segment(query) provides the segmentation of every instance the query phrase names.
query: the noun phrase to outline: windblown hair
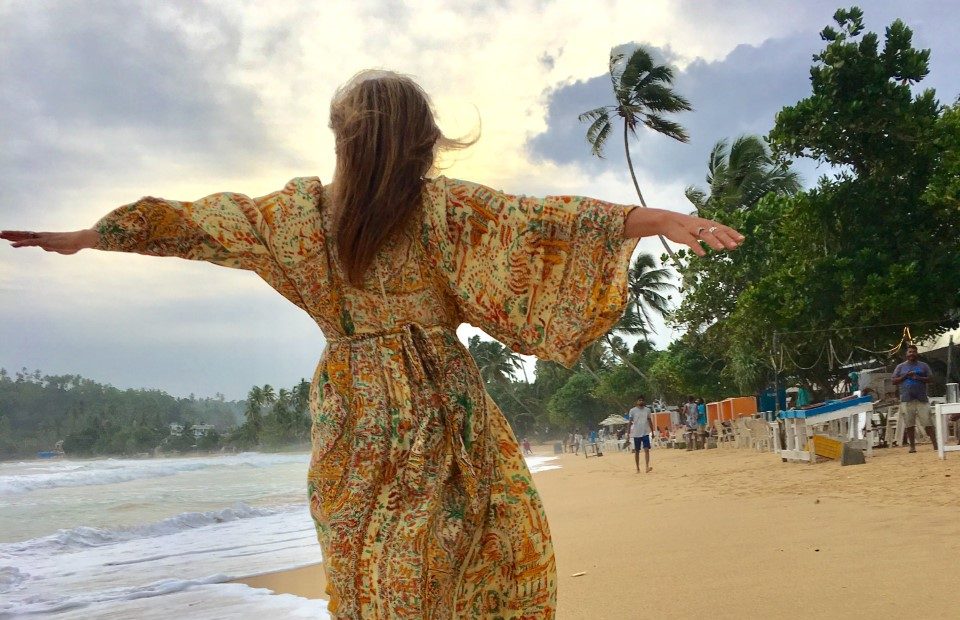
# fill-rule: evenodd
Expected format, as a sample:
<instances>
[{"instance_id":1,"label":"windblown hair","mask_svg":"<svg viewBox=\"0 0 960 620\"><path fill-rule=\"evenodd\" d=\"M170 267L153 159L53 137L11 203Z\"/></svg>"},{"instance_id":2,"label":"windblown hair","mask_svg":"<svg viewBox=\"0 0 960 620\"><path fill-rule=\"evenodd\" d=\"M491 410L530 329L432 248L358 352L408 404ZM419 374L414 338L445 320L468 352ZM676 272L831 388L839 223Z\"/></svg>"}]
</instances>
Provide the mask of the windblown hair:
<instances>
[{"instance_id":1,"label":"windblown hair","mask_svg":"<svg viewBox=\"0 0 960 620\"><path fill-rule=\"evenodd\" d=\"M335 93L330 110L330 127L335 134L336 164L332 197L338 212L335 224L339 259L350 283L358 287L380 248L394 235L401 231L421 203L425 178L433 167L438 150L466 148L477 140L452 140L444 137L436 123L428 96L410 77L386 71L365 71L356 75Z\"/></svg>"}]
</instances>

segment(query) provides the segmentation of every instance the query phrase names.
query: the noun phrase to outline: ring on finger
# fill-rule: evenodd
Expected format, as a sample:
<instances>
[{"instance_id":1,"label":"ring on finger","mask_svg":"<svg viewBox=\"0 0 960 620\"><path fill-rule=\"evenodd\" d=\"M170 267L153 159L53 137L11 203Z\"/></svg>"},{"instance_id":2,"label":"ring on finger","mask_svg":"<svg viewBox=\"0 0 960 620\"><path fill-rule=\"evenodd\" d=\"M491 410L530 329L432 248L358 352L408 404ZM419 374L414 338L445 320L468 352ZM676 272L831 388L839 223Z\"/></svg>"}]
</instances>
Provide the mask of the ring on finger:
<instances>
[{"instance_id":1,"label":"ring on finger","mask_svg":"<svg viewBox=\"0 0 960 620\"><path fill-rule=\"evenodd\" d=\"M713 233L715 233L718 229L719 228L715 226L708 228L708 232L712 234Z\"/></svg>"},{"instance_id":2,"label":"ring on finger","mask_svg":"<svg viewBox=\"0 0 960 620\"><path fill-rule=\"evenodd\" d=\"M696 236L698 236L699 237L706 228L704 227L700 227L697 229Z\"/></svg>"}]
</instances>

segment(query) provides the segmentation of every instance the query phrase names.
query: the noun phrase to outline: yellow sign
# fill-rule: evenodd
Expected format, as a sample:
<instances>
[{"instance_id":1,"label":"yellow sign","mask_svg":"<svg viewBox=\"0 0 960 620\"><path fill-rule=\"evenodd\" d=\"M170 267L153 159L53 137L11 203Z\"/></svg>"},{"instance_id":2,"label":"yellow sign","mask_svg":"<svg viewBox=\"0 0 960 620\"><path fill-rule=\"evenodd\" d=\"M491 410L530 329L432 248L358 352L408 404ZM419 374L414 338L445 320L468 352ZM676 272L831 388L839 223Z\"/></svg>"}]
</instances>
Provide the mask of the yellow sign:
<instances>
[{"instance_id":1,"label":"yellow sign","mask_svg":"<svg viewBox=\"0 0 960 620\"><path fill-rule=\"evenodd\" d=\"M814 453L818 456L835 460L841 458L843 451L843 442L823 435L813 435L813 443Z\"/></svg>"}]
</instances>

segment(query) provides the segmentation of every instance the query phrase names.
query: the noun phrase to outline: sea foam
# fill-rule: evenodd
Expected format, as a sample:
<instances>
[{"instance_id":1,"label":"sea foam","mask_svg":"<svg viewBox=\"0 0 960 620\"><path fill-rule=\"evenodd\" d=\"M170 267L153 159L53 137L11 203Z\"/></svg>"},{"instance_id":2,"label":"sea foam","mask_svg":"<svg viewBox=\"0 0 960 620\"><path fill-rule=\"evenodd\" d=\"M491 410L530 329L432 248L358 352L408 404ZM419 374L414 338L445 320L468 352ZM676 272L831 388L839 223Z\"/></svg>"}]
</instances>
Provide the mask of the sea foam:
<instances>
[{"instance_id":1,"label":"sea foam","mask_svg":"<svg viewBox=\"0 0 960 620\"><path fill-rule=\"evenodd\" d=\"M165 477L212 468L234 468L242 467L263 468L285 463L309 463L309 456L304 454L275 454L244 453L235 455L186 458L132 459L106 459L86 461L60 461L56 463L18 463L19 469L3 468L0 472L0 496L20 494L40 489L105 485L141 479Z\"/></svg>"}]
</instances>

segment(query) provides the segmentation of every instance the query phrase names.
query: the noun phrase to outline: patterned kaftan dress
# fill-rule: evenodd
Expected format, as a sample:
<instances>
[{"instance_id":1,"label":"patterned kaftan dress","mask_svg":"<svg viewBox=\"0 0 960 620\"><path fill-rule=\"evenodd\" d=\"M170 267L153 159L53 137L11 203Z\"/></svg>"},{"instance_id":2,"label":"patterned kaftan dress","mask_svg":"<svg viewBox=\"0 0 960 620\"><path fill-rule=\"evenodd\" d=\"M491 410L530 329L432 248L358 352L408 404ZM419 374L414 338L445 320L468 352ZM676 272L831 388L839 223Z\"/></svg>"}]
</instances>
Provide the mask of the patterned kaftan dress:
<instances>
[{"instance_id":1,"label":"patterned kaftan dress","mask_svg":"<svg viewBox=\"0 0 960 620\"><path fill-rule=\"evenodd\" d=\"M224 192L190 203L147 198L114 210L98 223L99 249L192 259L251 270L316 321L329 341L312 382L313 452L308 477L310 508L322 547L333 618L552 618L556 607L556 573L551 540L542 504L509 426L485 390L479 371L454 331L464 321L479 327L516 351L572 365L584 347L618 321L626 301L626 271L636 241L622 238L627 207L579 197L526 198L507 195L476 184L441 177L426 180L423 205L405 231L384 246L358 289L346 282L330 235L331 213L328 192L316 178L295 178L281 191L256 199Z\"/></svg>"}]
</instances>

